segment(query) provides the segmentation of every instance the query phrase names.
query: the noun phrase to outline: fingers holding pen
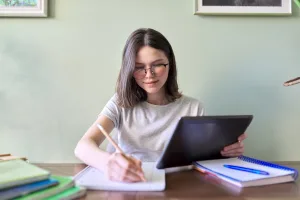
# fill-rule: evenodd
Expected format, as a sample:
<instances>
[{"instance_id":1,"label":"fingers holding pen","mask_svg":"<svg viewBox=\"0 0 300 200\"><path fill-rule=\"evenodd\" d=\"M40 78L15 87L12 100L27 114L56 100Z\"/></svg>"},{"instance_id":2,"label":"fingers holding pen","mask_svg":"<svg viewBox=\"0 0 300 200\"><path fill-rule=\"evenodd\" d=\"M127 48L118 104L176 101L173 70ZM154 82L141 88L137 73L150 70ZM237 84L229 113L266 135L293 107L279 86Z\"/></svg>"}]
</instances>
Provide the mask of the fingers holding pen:
<instances>
[{"instance_id":1,"label":"fingers holding pen","mask_svg":"<svg viewBox=\"0 0 300 200\"><path fill-rule=\"evenodd\" d=\"M125 169L137 174L141 177L142 181L145 178L144 175L141 165L141 161L138 160L130 156L125 156L121 154L121 158L119 159L120 163L121 166Z\"/></svg>"},{"instance_id":2,"label":"fingers holding pen","mask_svg":"<svg viewBox=\"0 0 300 200\"><path fill-rule=\"evenodd\" d=\"M108 160L107 165L107 174L109 174L109 178L113 179L117 176L118 176L117 180L126 181L126 180L137 181L146 181L143 171L141 167L141 161L138 160L130 156L127 156L122 150L113 140L106 131L100 124L96 124L99 129L111 143L115 148L116 152L112 154ZM139 179L136 178L139 177ZM114 168L109 168L112 167Z\"/></svg>"},{"instance_id":3,"label":"fingers holding pen","mask_svg":"<svg viewBox=\"0 0 300 200\"><path fill-rule=\"evenodd\" d=\"M143 172L140 165L138 165L136 161L133 160L133 158L124 155L119 153L113 153L107 164L107 174L110 180L112 180L124 182L134 182L145 181L144 173Z\"/></svg>"},{"instance_id":4,"label":"fingers holding pen","mask_svg":"<svg viewBox=\"0 0 300 200\"><path fill-rule=\"evenodd\" d=\"M120 164L116 162L112 162L110 165L110 169L107 174L109 179L113 181L124 182L139 182L140 180L140 179L139 175L136 174L127 169L123 169L122 166L118 165Z\"/></svg>"}]
</instances>

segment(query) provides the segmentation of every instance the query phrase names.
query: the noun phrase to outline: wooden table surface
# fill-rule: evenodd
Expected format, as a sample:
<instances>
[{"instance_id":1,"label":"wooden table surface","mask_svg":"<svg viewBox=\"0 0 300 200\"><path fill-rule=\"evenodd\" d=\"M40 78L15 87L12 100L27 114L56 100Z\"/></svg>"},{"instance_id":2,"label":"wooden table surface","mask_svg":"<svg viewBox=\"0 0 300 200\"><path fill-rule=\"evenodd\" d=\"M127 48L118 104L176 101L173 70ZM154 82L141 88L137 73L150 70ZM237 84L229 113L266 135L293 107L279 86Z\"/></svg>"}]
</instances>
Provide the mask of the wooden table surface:
<instances>
[{"instance_id":1,"label":"wooden table surface","mask_svg":"<svg viewBox=\"0 0 300 200\"><path fill-rule=\"evenodd\" d=\"M172 200L195 199L200 199L225 200L229 199L240 200L244 199L246 200L285 199L289 200L300 199L300 183L299 179L295 182L256 187L240 188L228 184L210 176L204 175L194 170L185 171L166 174L166 190L162 192L124 192L102 191L88 191L86 196L80 199L88 200L117 199L126 200L149 199L167 199ZM82 164L35 164L50 171L54 175L60 175L73 176L86 166ZM277 162L277 163L298 169L300 172L300 162Z\"/></svg>"}]
</instances>

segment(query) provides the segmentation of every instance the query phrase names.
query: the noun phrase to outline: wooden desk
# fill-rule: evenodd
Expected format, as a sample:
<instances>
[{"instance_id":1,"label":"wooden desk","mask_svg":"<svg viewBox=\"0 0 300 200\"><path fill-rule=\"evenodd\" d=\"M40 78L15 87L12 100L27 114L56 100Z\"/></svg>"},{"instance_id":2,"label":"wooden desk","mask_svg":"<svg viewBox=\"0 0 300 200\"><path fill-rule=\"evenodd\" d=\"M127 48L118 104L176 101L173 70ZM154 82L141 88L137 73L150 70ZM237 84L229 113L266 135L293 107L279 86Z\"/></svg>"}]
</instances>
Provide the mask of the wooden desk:
<instances>
[{"instance_id":1,"label":"wooden desk","mask_svg":"<svg viewBox=\"0 0 300 200\"><path fill-rule=\"evenodd\" d=\"M149 199L157 200L162 199L176 200L191 199L209 199L218 200L216 199L227 200L231 199L238 200L242 199L247 200L284 199L292 200L296 199L300 199L300 178L294 183L286 183L266 186L245 188L243 189L231 186L227 183L221 182L210 176L205 176L194 170L188 171L178 172L166 175L166 190L162 192L120 192L98 191L88 191L86 196L81 199L88 200L117 199L126 200ZM86 166L82 164L36 164L39 166L50 171L55 175L62 175L73 176ZM278 164L283 164L298 169L300 173L300 162L282 162Z\"/></svg>"}]
</instances>

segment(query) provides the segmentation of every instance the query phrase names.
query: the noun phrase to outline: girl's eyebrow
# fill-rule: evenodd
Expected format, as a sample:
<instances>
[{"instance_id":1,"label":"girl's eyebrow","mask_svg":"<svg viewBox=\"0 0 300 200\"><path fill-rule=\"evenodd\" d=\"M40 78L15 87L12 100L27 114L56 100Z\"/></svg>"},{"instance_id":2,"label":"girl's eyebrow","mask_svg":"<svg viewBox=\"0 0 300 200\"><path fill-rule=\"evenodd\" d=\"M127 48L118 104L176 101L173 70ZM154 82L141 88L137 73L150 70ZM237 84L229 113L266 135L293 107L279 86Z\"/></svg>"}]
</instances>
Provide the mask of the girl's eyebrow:
<instances>
[{"instance_id":1,"label":"girl's eyebrow","mask_svg":"<svg viewBox=\"0 0 300 200\"><path fill-rule=\"evenodd\" d=\"M165 60L161 58L159 59L158 59L150 63L154 63L159 61L163 61ZM144 63L142 63L136 62L137 65L144 65Z\"/></svg>"},{"instance_id":2,"label":"girl's eyebrow","mask_svg":"<svg viewBox=\"0 0 300 200\"><path fill-rule=\"evenodd\" d=\"M139 65L143 65L143 63L139 63L137 62L134 64Z\"/></svg>"},{"instance_id":3,"label":"girl's eyebrow","mask_svg":"<svg viewBox=\"0 0 300 200\"><path fill-rule=\"evenodd\" d=\"M160 61L164 61L164 59L158 59L152 62L153 63Z\"/></svg>"}]
</instances>

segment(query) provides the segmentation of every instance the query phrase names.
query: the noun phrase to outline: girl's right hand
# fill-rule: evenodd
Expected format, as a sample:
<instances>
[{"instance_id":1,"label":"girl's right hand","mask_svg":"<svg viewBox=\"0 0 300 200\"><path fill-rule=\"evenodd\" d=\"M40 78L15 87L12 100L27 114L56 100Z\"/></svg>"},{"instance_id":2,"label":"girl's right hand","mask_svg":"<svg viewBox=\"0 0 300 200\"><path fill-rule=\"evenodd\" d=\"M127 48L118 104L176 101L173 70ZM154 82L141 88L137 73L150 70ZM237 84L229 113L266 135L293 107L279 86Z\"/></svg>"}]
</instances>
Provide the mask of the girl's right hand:
<instances>
[{"instance_id":1,"label":"girl's right hand","mask_svg":"<svg viewBox=\"0 0 300 200\"><path fill-rule=\"evenodd\" d=\"M106 167L106 174L110 180L114 181L125 182L136 182L145 181L144 173L143 172L141 168L141 161L137 160L134 158L127 156L122 155L124 154L118 153L113 153L109 158Z\"/></svg>"}]
</instances>

